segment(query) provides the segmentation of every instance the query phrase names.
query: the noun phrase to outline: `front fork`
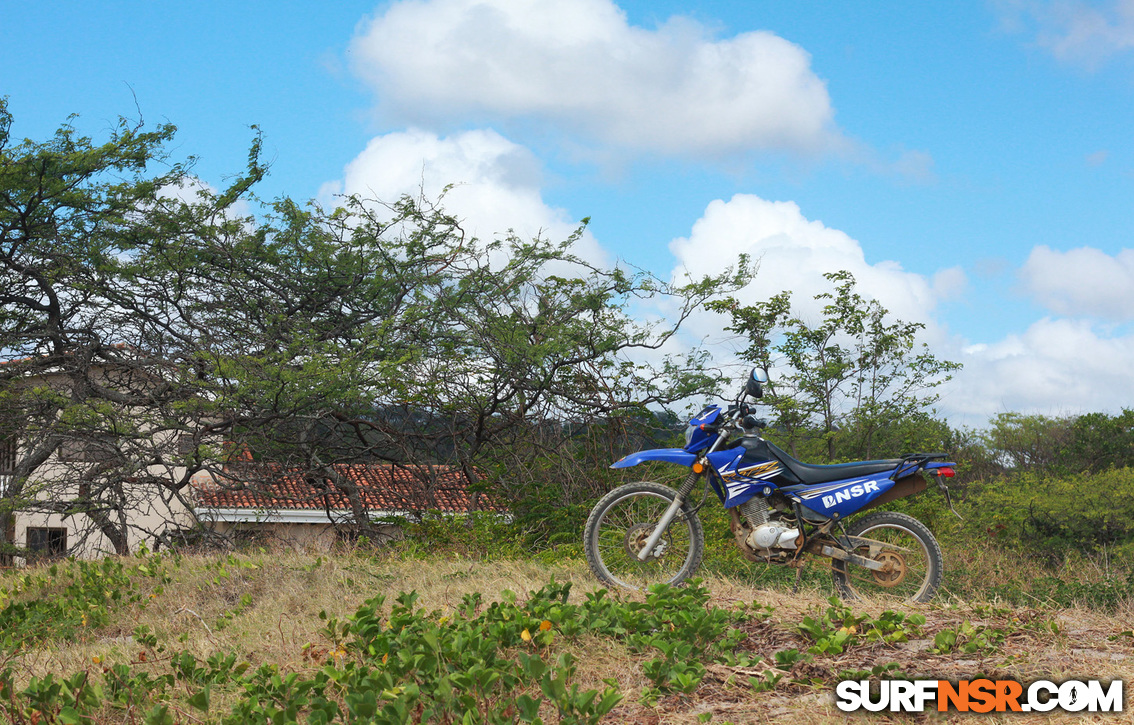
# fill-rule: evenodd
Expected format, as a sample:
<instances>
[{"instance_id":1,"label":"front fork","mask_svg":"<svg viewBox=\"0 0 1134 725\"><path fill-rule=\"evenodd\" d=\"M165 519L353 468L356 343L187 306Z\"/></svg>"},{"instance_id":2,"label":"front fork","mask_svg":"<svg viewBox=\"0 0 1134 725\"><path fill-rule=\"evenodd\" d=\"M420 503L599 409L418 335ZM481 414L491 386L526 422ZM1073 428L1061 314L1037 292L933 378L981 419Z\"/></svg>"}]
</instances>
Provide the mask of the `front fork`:
<instances>
[{"instance_id":1,"label":"front fork","mask_svg":"<svg viewBox=\"0 0 1134 725\"><path fill-rule=\"evenodd\" d=\"M645 562L677 514L686 499L693 489L701 474L695 470L691 470L679 488L675 497L664 513L643 547L637 554L639 561ZM704 471L704 467L695 465L695 469L700 467Z\"/></svg>"}]
</instances>

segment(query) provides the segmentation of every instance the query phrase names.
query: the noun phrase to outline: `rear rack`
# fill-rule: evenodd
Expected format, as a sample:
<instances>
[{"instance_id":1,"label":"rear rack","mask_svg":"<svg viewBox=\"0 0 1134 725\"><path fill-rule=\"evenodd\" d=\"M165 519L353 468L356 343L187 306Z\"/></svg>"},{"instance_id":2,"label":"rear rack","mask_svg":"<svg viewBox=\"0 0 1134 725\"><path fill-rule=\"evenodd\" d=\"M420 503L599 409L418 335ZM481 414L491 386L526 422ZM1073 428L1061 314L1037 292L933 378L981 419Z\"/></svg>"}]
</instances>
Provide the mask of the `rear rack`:
<instances>
[{"instance_id":1,"label":"rear rack","mask_svg":"<svg viewBox=\"0 0 1134 725\"><path fill-rule=\"evenodd\" d=\"M942 460L948 457L948 454L942 453L935 453L933 454L914 454L901 457L901 461L889 477L891 480L896 481L900 478L917 473L928 462L934 460ZM913 465L913 469L906 472L906 469Z\"/></svg>"}]
</instances>

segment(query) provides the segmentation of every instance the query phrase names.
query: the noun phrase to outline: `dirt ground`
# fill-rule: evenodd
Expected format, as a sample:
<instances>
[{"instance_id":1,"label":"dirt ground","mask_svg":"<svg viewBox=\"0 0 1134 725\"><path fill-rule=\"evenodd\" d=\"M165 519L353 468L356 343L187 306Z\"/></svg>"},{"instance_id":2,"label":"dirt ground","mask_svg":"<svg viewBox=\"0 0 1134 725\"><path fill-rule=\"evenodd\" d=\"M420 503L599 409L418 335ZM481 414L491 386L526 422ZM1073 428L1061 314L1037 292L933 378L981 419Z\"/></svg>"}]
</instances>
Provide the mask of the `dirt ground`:
<instances>
[{"instance_id":1,"label":"dirt ground","mask_svg":"<svg viewBox=\"0 0 1134 725\"><path fill-rule=\"evenodd\" d=\"M775 653L791 649L805 651L813 643L795 628L807 616L818 617L827 609L829 592L757 588L744 581L706 574L703 581L716 608L763 607L768 616L746 621L738 648L747 651L757 664L734 668L712 663L697 689L689 695L670 694L645 703L650 684L642 665L657 653L632 653L623 641L591 637L563 645L578 661L577 683L583 691L615 683L626 698L603 721L610 723L832 723L967 722L1024 724L1074 721L1134 723L1134 699L1127 688L1122 713L1034 713L982 714L928 712L923 714L843 713L834 704L835 685L846 674L893 663L905 678L955 680L976 678L1061 681L1068 679L1130 680L1134 675L1134 635L1122 634L1134 627L1134 605L1113 613L1084 608L1018 607L967 601L945 591L932 605L892 607L854 601L853 612L876 618L887 608L922 614L927 620L910 642L856 644L837 656L822 655L798 663L769 690L756 692L748 680L773 667ZM27 651L19 659L19 677L89 670L93 658L128 657L129 634L139 623L149 626L162 639L203 658L215 652L237 652L255 665L274 662L287 671L309 671L319 666L305 657L307 643L322 643L320 610L339 618L349 616L364 598L413 590L421 595L418 606L452 613L467 592L482 592L490 603L507 588L522 597L550 581L572 582L571 602L579 603L587 592L601 587L582 562L568 559L549 564L528 560L484 561L438 557L426 561L278 553L233 558L187 557L161 595L155 595L143 612L127 608L95 637ZM965 623L997 635L994 648L934 654L934 637L944 630L961 628ZM243 594L254 602L247 609L240 604ZM230 621L232 626L217 627L218 620Z\"/></svg>"},{"instance_id":2,"label":"dirt ground","mask_svg":"<svg viewBox=\"0 0 1134 725\"><path fill-rule=\"evenodd\" d=\"M764 667L731 668L715 664L692 696L667 696L652 706L624 702L607 721L643 724L714 722L751 723L921 722L1029 725L1033 723L1085 722L1134 723L1134 695L1125 687L1122 713L959 713L954 711L911 714L857 712L844 714L835 706L834 689L844 671L869 670L877 665L898 664L897 670L914 679L970 680L982 676L991 679L1013 679L1024 683L1044 679L1059 682L1069 679L1131 680L1134 675L1134 636L1121 634L1134 624L1130 611L1112 614L1084 609L1040 610L954 602L938 605L902 608L927 617L919 638L892 645L877 643L856 645L837 657L819 657L796 665L770 692L754 693L748 682L749 675L758 675ZM805 616L818 614L828 603L814 596L799 597L780 591L760 591L755 599L776 607L769 619L746 623L747 638L739 646L762 656L770 668L774 652L792 648L804 650L812 643L790 627ZM965 623L1003 634L1003 639L993 651L933 653L934 636L942 630L958 628ZM726 606L749 591L730 591L725 581L712 586L717 606ZM882 608L864 605L854 611L880 615Z\"/></svg>"}]
</instances>

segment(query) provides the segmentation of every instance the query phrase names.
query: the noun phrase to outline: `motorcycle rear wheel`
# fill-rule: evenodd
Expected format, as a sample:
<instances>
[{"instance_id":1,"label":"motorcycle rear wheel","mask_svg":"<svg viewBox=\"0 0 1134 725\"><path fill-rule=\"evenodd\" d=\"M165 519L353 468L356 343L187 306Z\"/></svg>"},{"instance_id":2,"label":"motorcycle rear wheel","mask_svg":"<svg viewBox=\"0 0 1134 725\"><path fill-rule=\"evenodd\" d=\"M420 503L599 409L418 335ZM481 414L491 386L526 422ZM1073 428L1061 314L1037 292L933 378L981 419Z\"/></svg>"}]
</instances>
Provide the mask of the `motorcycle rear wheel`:
<instances>
[{"instance_id":1,"label":"motorcycle rear wheel","mask_svg":"<svg viewBox=\"0 0 1134 725\"><path fill-rule=\"evenodd\" d=\"M676 491L663 485L649 482L625 484L613 490L600 500L588 517L584 537L584 549L589 566L598 579L609 586L636 590L660 583L676 585L688 578L700 565L704 550L704 535L701 523L686 500L646 562L639 561L636 556L664 513L676 496Z\"/></svg>"},{"instance_id":2,"label":"motorcycle rear wheel","mask_svg":"<svg viewBox=\"0 0 1134 725\"><path fill-rule=\"evenodd\" d=\"M869 555L870 547L861 547L853 553L889 564L885 571L876 571L838 560L832 562L832 575L835 585L844 599L863 599L889 604L910 602L925 603L932 599L941 583L943 568L943 556L940 546L927 527L915 518L901 513L885 511L870 514L855 521L848 527L847 534L881 542L885 545L873 557Z\"/></svg>"}]
</instances>

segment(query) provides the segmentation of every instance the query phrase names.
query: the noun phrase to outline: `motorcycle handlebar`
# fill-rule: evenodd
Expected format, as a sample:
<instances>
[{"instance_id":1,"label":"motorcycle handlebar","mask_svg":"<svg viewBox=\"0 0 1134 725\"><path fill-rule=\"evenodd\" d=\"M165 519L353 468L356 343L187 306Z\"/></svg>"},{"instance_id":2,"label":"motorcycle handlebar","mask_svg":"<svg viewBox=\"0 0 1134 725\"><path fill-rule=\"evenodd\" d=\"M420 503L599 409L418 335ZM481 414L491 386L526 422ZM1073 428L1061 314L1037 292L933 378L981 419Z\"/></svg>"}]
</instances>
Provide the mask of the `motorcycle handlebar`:
<instances>
[{"instance_id":1,"label":"motorcycle handlebar","mask_svg":"<svg viewBox=\"0 0 1134 725\"><path fill-rule=\"evenodd\" d=\"M739 403L726 409L726 414L730 417L743 417L752 413L756 410L755 406L750 406L745 403Z\"/></svg>"}]
</instances>

